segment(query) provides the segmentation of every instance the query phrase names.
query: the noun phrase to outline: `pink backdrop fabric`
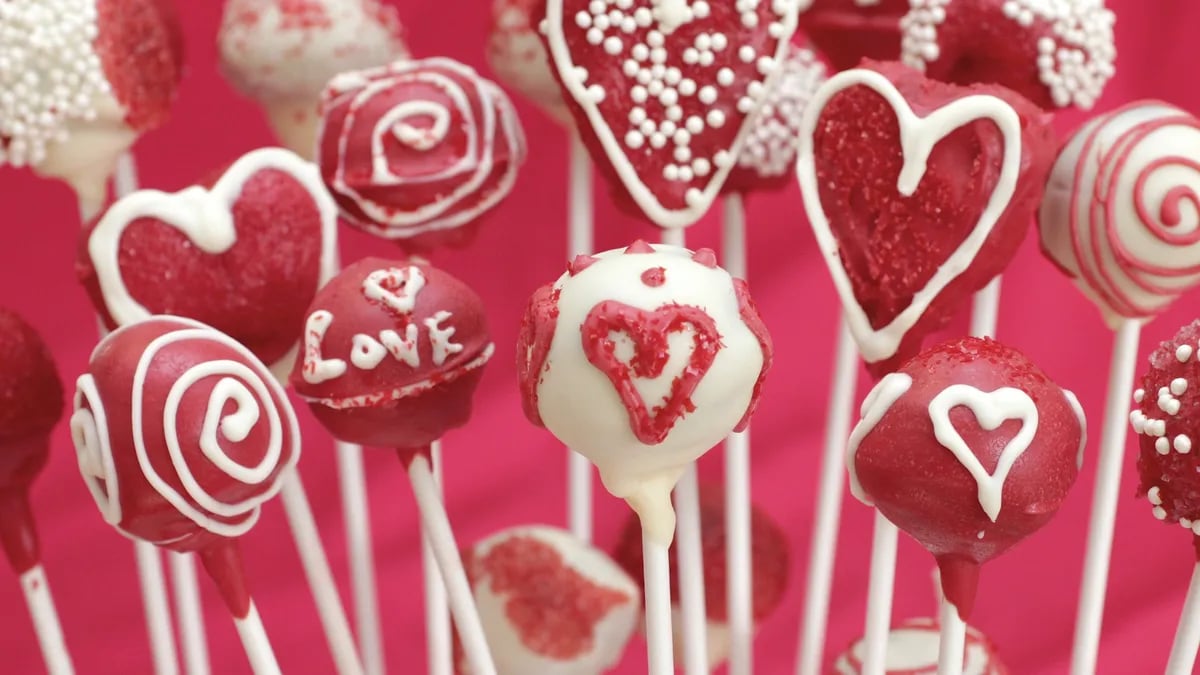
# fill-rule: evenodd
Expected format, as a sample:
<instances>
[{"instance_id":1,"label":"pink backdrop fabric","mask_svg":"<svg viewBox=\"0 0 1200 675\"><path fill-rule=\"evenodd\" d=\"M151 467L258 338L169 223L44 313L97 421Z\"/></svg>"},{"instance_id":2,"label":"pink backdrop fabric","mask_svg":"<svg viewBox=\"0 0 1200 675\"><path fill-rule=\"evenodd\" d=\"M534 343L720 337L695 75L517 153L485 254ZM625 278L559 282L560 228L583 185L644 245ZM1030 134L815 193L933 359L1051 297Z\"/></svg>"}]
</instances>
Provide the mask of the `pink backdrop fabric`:
<instances>
[{"instance_id":1,"label":"pink backdrop fabric","mask_svg":"<svg viewBox=\"0 0 1200 675\"><path fill-rule=\"evenodd\" d=\"M520 410L511 355L524 302L533 288L558 276L565 266L565 133L523 101L518 101L532 152L514 194L492 217L471 249L436 255L436 262L471 283L485 298L498 351L479 390L472 425L445 438L449 512L462 544L473 542L502 527L533 522L565 523L565 454L551 435L527 423ZM749 199L750 276L755 297L775 338L778 359L752 434L754 497L790 534L792 580L783 607L761 626L756 645L758 673L790 673L794 663L838 304L793 186L782 192ZM985 568L974 623L996 641L1015 674L1046 675L1067 672L1112 336L1093 307L1039 253L1032 235L1005 278L999 337L1028 354L1061 384L1076 391L1092 423L1086 466L1070 499L1051 525ZM46 566L76 665L81 673L146 673L151 668L131 546L104 523L80 479L65 423L54 436L53 457L33 492ZM79 226L73 196L65 186L0 169L0 196L7 211L0 233L0 302L27 316L48 339L69 389L94 343L94 315L73 273ZM1099 669L1103 673L1153 673L1163 668L1193 563L1190 545L1181 529L1157 524L1146 503L1134 500L1133 441L1128 442ZM146 187L176 190L249 150L272 142L255 104L233 93L218 73L214 46L220 2L180 2L188 41L188 70L173 120L136 146L142 181ZM425 666L417 517L405 477L392 452L371 452L366 456L387 659L392 673L420 673ZM1109 0L1118 15L1119 70L1097 110L1142 98L1161 98L1200 113L1200 93L1186 74L1200 58L1200 42L1193 40L1200 7L1180 1ZM274 503L243 543L254 593L285 673L332 673L332 665L280 507ZM400 8L414 55L448 55L484 70L487 1L406 0ZM828 639L827 660L861 633L872 511L853 501L844 510ZM301 466L332 565L348 601L348 578L332 444L304 409L300 411L306 446ZM15 577L0 575L0 672L39 673L43 667ZM901 545L895 604L896 620L934 612L930 557L906 536ZM210 584L200 582L215 673L249 672L231 623ZM606 250L658 232L617 214L599 193L596 246ZM1196 314L1194 293L1146 328L1139 359ZM629 511L597 483L597 542L609 547ZM343 229L343 259L392 254L388 244ZM719 246L717 210L687 233L691 246ZM644 644L635 638L618 673L644 673ZM716 449L701 462L702 477L719 481L722 454ZM1065 114L1058 125L1063 134L1078 127L1083 115Z\"/></svg>"}]
</instances>

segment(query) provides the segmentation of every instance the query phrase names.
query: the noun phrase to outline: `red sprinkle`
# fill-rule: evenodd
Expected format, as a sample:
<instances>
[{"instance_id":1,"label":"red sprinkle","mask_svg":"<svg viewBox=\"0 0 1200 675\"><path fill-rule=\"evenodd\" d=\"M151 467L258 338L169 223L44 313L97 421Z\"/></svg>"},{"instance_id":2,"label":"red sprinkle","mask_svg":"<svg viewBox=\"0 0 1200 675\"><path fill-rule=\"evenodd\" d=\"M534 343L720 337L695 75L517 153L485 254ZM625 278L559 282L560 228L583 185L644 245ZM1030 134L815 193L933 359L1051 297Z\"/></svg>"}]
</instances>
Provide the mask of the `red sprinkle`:
<instances>
[{"instance_id":1,"label":"red sprinkle","mask_svg":"<svg viewBox=\"0 0 1200 675\"><path fill-rule=\"evenodd\" d=\"M627 247L624 252L626 254L641 254L654 253L653 247L644 240L638 239Z\"/></svg>"},{"instance_id":2,"label":"red sprinkle","mask_svg":"<svg viewBox=\"0 0 1200 675\"><path fill-rule=\"evenodd\" d=\"M665 268L661 267L656 267L645 270L641 276L642 282L649 287L661 287L665 282Z\"/></svg>"},{"instance_id":3,"label":"red sprinkle","mask_svg":"<svg viewBox=\"0 0 1200 675\"><path fill-rule=\"evenodd\" d=\"M593 255L577 255L569 264L568 269L570 276L575 276L599 260Z\"/></svg>"}]
</instances>

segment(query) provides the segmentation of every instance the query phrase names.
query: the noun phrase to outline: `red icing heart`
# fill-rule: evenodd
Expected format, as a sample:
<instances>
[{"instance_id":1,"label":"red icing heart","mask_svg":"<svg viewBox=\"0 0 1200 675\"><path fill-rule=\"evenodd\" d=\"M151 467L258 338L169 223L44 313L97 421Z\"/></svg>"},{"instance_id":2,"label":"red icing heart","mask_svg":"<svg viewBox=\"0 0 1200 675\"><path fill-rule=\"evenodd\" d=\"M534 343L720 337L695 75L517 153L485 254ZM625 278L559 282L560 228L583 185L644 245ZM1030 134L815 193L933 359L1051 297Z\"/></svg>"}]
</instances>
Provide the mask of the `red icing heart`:
<instances>
[{"instance_id":1,"label":"red icing heart","mask_svg":"<svg viewBox=\"0 0 1200 675\"><path fill-rule=\"evenodd\" d=\"M335 270L336 207L322 187L315 167L284 150L268 149L252 152L236 162L208 190L196 186L175 194L143 190L120 201L85 231L77 263L77 274L109 330L153 314L168 314L195 319L223 331L249 348L265 363L272 364L286 356L302 333L306 310L322 280Z\"/></svg>"},{"instance_id":2,"label":"red icing heart","mask_svg":"<svg viewBox=\"0 0 1200 675\"><path fill-rule=\"evenodd\" d=\"M801 183L810 217L846 307L848 319L870 368L877 376L890 371L918 351L922 337L945 324L957 308L1003 270L1023 240L1053 158L1054 140L1047 115L1014 93L997 86L960 87L935 82L900 64L868 64L871 68L843 73L826 85L813 104L818 112L810 117L811 145L801 160ZM1020 148L1010 158L1005 147Z\"/></svg>"},{"instance_id":3,"label":"red icing heart","mask_svg":"<svg viewBox=\"0 0 1200 675\"><path fill-rule=\"evenodd\" d=\"M584 352L591 364L603 372L613 384L628 411L633 432L640 442L649 445L661 443L679 418L695 410L690 397L711 366L720 347L720 337L713 319L702 309L690 306L666 305L649 312L612 300L599 303L589 313L584 322L582 334ZM669 336L692 328L694 348L688 363L672 382L669 394L662 403L649 407L634 385L634 378L655 378L661 376L670 358ZM629 362L620 361L616 353L616 345L610 336L614 332L625 334L634 344L634 355Z\"/></svg>"},{"instance_id":4,"label":"red icing heart","mask_svg":"<svg viewBox=\"0 0 1200 675\"><path fill-rule=\"evenodd\" d=\"M767 91L765 79L776 71L795 26L798 8L795 2L756 2L738 10L716 3L675 0L631 0L624 9L585 0L550 0L547 4L544 37L555 76L563 86L566 101L592 155L613 184L622 186L623 201L663 227L682 227L696 221L707 211L736 162L744 130L757 113Z\"/></svg>"}]
</instances>

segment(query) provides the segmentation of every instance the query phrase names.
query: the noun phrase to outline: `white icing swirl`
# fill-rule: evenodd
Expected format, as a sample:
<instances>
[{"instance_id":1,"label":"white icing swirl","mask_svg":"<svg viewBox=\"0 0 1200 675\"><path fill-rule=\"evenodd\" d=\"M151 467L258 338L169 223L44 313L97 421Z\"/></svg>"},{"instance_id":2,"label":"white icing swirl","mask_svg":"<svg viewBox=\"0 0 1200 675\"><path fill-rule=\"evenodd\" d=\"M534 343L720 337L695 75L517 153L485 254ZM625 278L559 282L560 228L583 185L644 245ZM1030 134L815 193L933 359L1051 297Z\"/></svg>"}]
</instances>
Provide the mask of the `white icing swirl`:
<instances>
[{"instance_id":1,"label":"white icing swirl","mask_svg":"<svg viewBox=\"0 0 1200 675\"><path fill-rule=\"evenodd\" d=\"M78 379L74 401L75 410L70 419L70 429L81 475L106 522L113 525L120 524L122 513L119 495L119 486L107 423L107 417L92 376L85 374Z\"/></svg>"}]
</instances>

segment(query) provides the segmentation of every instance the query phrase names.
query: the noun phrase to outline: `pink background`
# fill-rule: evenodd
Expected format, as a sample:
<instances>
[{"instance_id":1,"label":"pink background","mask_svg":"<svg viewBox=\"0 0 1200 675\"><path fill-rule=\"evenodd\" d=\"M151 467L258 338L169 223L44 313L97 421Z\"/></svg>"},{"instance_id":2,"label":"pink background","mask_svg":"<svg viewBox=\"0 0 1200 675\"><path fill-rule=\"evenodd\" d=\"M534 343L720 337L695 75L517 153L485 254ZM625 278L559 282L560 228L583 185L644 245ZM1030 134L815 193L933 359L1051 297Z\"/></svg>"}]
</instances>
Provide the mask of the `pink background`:
<instances>
[{"instance_id":1,"label":"pink background","mask_svg":"<svg viewBox=\"0 0 1200 675\"><path fill-rule=\"evenodd\" d=\"M475 286L487 301L498 353L478 393L474 423L447 438L448 509L462 544L472 542L506 525L565 521L564 454L552 436L527 424L519 409L511 352L526 295L564 270L564 133L519 100L533 154L515 191L469 250L444 254L437 261ZM750 199L750 268L755 296L777 343L777 364L754 427L754 496L791 534L793 579L783 607L763 624L756 643L759 673L789 673L794 660L837 308L827 272L817 256L794 186L783 193ZM1096 312L1066 280L1040 257L1032 236L1005 278L1000 337L1025 352L1080 398L1092 421L1093 441L1075 493L1051 525L985 569L974 623L996 640L1015 674L1066 673L1093 478L1095 450L1112 338ZM55 436L53 459L34 491L48 573L80 673L149 673L149 657L130 544L103 522L80 480L64 423ZM9 214L0 233L0 301L27 316L46 335L68 384L81 372L94 339L95 319L72 271L79 223L69 189L11 170L0 170L0 192ZM1133 500L1132 450L1122 488L1100 670L1106 674L1162 671L1192 565L1189 543L1180 528L1157 525L1146 503ZM174 118L165 129L149 135L136 148L144 185L174 190L271 139L253 103L234 94L217 73L214 45L220 2L180 2L188 40L188 72ZM405 477L391 452L367 455L385 638L391 672L421 673L424 661L416 516ZM1119 74L1109 87L1099 109L1146 97L1162 97L1194 112L1200 111L1200 92L1181 77L1200 57L1192 29L1200 19L1200 9L1179 1L1110 0L1118 15ZM243 542L254 591L285 673L327 673L333 668L278 504ZM447 55L484 69L487 1L406 0L400 9L416 56ZM862 625L871 511L853 502L845 508L829 636L829 658L858 635ZM302 410L307 449L301 466L335 572L346 594L347 571L331 443ZM14 673L40 672L42 664L15 578L0 584L2 671ZM897 580L896 619L933 612L930 556L904 537ZM215 672L237 673L249 670L223 607L205 580L202 589ZM597 247L612 248L656 233L599 205ZM1145 330L1141 355L1194 316L1190 297ZM599 489L597 541L609 547L628 510ZM343 259L393 252L389 246L344 230ZM717 246L716 218L709 218L687 232L693 246ZM620 673L644 672L643 643L635 639ZM703 476L720 478L720 451L702 461ZM1077 127L1082 117L1071 113L1060 120L1063 132Z\"/></svg>"}]
</instances>

